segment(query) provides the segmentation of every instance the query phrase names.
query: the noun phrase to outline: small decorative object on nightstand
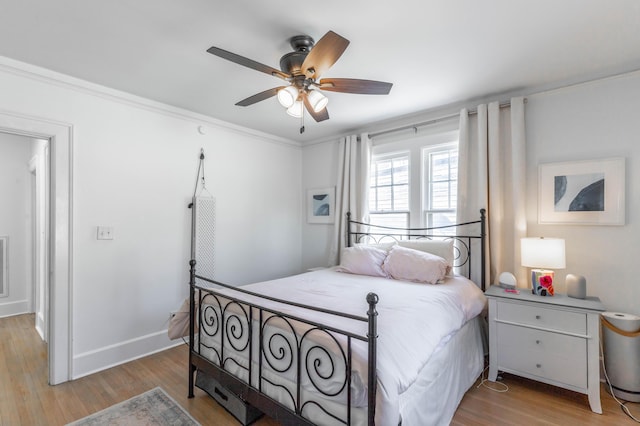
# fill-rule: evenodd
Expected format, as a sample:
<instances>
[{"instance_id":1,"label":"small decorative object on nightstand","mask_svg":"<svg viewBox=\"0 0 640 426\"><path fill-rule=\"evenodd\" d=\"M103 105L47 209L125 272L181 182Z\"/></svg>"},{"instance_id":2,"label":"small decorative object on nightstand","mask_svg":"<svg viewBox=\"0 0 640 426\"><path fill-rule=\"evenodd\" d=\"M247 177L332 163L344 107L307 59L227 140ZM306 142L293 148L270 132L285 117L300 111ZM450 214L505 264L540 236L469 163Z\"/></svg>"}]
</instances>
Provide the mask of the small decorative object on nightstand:
<instances>
[{"instance_id":1,"label":"small decorative object on nightstand","mask_svg":"<svg viewBox=\"0 0 640 426\"><path fill-rule=\"evenodd\" d=\"M516 278L512 273L508 272L504 272L500 274L499 279L499 286L503 288L510 289L515 289L517 286L517 282Z\"/></svg>"},{"instance_id":2,"label":"small decorative object on nightstand","mask_svg":"<svg viewBox=\"0 0 640 426\"><path fill-rule=\"evenodd\" d=\"M489 303L489 347L490 361L488 377L490 381L495 381L500 370L588 395L589 404L593 412L602 414L600 398L599 330L599 316L606 309L597 297L578 299L558 294L551 298L544 298L525 292L519 294L508 292L497 286L491 286L486 293Z\"/></svg>"},{"instance_id":3,"label":"small decorative object on nightstand","mask_svg":"<svg viewBox=\"0 0 640 426\"><path fill-rule=\"evenodd\" d=\"M586 299L586 280L584 276L579 276L572 274L568 274L565 280L567 291L567 296L580 299Z\"/></svg>"},{"instance_id":4,"label":"small decorative object on nightstand","mask_svg":"<svg viewBox=\"0 0 640 426\"><path fill-rule=\"evenodd\" d=\"M553 285L554 273L551 269L565 269L565 243L564 239L552 238L521 238L521 262L522 266L535 268L531 270L531 275L532 293L542 296L553 296L555 291Z\"/></svg>"}]
</instances>

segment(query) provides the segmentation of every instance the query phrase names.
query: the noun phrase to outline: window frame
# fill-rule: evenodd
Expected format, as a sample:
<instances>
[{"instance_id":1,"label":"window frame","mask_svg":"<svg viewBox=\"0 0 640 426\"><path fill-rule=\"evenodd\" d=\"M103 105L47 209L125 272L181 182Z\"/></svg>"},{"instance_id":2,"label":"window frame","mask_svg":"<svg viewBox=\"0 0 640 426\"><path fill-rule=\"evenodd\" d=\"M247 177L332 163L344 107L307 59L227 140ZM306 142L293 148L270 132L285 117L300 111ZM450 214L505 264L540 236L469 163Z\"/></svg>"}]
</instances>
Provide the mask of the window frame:
<instances>
[{"instance_id":1,"label":"window frame","mask_svg":"<svg viewBox=\"0 0 640 426\"><path fill-rule=\"evenodd\" d=\"M423 150L439 146L451 145L458 146L459 134L457 122L440 123L410 134L389 135L372 140L371 158L372 162L377 158L395 155L402 152L410 152L409 167L409 201L408 228L419 228L426 227L426 217L424 216L423 201L426 182L423 170L422 157ZM370 214L375 212L370 210Z\"/></svg>"},{"instance_id":2,"label":"window frame","mask_svg":"<svg viewBox=\"0 0 640 426\"><path fill-rule=\"evenodd\" d=\"M421 213L423 224L422 226L429 227L438 226L433 221L432 214L437 214L456 213L457 207L455 202L451 204L451 198L449 201L450 207L446 209L440 208L432 208L433 197L431 192L433 181L431 180L432 176L432 166L430 157L432 154L448 151L450 156L451 151L455 150L458 157L458 141L426 146L422 147L421 152L421 162L423 190L421 200L422 202ZM449 199L453 191L452 182L457 186L458 177L457 171L455 180L451 179L451 161L449 161L449 179L445 182L449 182ZM457 188L456 186L455 191L457 198Z\"/></svg>"},{"instance_id":3,"label":"window frame","mask_svg":"<svg viewBox=\"0 0 640 426\"><path fill-rule=\"evenodd\" d=\"M404 150L393 151L378 155L373 155L372 153L370 168L372 172L375 168L374 163L380 161L391 160L395 159L406 158L407 162L407 176L408 197L407 204L410 209L404 209L374 210L371 209L372 189L382 187L378 185L373 186L370 175L369 190L369 213L370 219L372 215L380 216L396 214L405 216L405 228L409 227L411 218L411 169L412 171L411 153L409 150L403 149ZM393 178L393 173L391 176L392 181L389 186L394 187ZM392 189L392 208L393 206L393 196L394 192ZM376 207L378 199L376 196Z\"/></svg>"}]
</instances>

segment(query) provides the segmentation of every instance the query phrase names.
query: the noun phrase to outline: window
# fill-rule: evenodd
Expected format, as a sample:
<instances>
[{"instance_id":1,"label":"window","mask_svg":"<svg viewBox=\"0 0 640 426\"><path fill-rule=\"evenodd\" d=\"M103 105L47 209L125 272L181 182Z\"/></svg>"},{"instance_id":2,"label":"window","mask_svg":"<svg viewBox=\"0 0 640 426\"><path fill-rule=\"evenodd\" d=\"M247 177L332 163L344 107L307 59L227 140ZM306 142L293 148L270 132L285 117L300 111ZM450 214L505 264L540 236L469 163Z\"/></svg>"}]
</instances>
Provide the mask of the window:
<instances>
[{"instance_id":1,"label":"window","mask_svg":"<svg viewBox=\"0 0 640 426\"><path fill-rule=\"evenodd\" d=\"M374 141L370 171L369 213L372 224L402 228L438 227L456 223L458 163L458 130L449 128L445 130L436 129L433 133L394 141Z\"/></svg>"},{"instance_id":2,"label":"window","mask_svg":"<svg viewBox=\"0 0 640 426\"><path fill-rule=\"evenodd\" d=\"M373 156L370 171L370 183L369 206L371 223L378 225L406 228L409 224L409 153L405 152L388 155Z\"/></svg>"},{"instance_id":3,"label":"window","mask_svg":"<svg viewBox=\"0 0 640 426\"><path fill-rule=\"evenodd\" d=\"M423 168L425 176L425 189L423 211L425 227L434 227L451 225L456 223L458 149L456 144L448 144L432 147L423 148Z\"/></svg>"}]
</instances>

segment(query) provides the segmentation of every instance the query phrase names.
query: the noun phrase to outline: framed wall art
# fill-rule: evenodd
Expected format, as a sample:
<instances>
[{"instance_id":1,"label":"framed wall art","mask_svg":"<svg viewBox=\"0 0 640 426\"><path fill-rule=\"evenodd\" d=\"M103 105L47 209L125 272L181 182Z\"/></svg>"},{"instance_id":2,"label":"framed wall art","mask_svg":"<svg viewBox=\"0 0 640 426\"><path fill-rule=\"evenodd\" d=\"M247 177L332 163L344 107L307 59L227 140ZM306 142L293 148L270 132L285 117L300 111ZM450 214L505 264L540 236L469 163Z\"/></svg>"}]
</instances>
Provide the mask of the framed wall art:
<instances>
[{"instance_id":1,"label":"framed wall art","mask_svg":"<svg viewBox=\"0 0 640 426\"><path fill-rule=\"evenodd\" d=\"M543 224L613 225L625 225L625 158L609 158L597 160L539 164L539 173L538 204L539 208L538 223Z\"/></svg>"},{"instance_id":2,"label":"framed wall art","mask_svg":"<svg viewBox=\"0 0 640 426\"><path fill-rule=\"evenodd\" d=\"M334 223L335 209L335 190L334 186L329 188L311 189L307 190L307 219L308 223L314 223L329 224Z\"/></svg>"}]
</instances>

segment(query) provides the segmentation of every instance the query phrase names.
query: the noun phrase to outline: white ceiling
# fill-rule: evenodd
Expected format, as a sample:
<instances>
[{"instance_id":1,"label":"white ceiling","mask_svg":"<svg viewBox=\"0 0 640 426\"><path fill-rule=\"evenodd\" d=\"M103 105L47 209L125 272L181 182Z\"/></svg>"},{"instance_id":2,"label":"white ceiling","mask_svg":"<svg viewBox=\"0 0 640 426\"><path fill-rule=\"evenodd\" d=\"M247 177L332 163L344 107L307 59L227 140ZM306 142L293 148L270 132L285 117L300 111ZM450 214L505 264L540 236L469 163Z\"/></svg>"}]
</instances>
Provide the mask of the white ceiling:
<instances>
[{"instance_id":1,"label":"white ceiling","mask_svg":"<svg viewBox=\"0 0 640 426\"><path fill-rule=\"evenodd\" d=\"M406 0L384 1L356 0L328 0L313 3L284 1L218 0L0 0L0 55L288 139L304 142L322 140L404 116L508 93L525 93L640 69L640 0ZM274 97L248 107L235 106L236 101L281 84L281 80L206 53L206 49L214 45L278 69L280 57L291 50L287 39L303 33L318 39L330 29L351 41L343 56L322 77L362 78L394 83L389 96L359 95L328 92L330 120L318 123L307 117L305 134L299 135L299 121L287 115Z\"/></svg>"}]
</instances>

